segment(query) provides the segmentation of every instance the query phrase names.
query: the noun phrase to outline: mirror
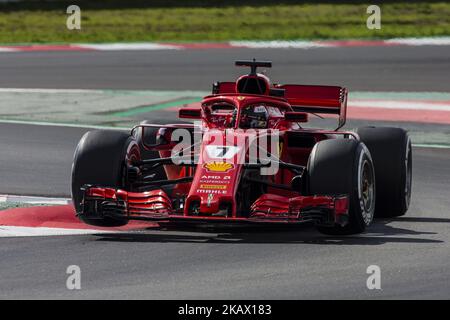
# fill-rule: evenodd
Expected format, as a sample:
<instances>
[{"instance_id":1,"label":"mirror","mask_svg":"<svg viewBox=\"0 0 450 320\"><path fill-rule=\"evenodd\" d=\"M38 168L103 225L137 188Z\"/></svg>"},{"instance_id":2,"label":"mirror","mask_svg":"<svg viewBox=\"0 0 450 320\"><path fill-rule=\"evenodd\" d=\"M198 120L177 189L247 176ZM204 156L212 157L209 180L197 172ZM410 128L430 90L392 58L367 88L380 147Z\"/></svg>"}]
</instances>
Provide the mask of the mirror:
<instances>
[{"instance_id":1,"label":"mirror","mask_svg":"<svg viewBox=\"0 0 450 320\"><path fill-rule=\"evenodd\" d=\"M308 122L308 115L307 113L299 112L292 112L288 111L290 112L285 112L284 116L286 121L295 122L302 122L300 123Z\"/></svg>"},{"instance_id":2,"label":"mirror","mask_svg":"<svg viewBox=\"0 0 450 320\"><path fill-rule=\"evenodd\" d=\"M187 108L183 108L179 110L179 118L194 119L201 119L202 117L202 108L188 107Z\"/></svg>"}]
</instances>

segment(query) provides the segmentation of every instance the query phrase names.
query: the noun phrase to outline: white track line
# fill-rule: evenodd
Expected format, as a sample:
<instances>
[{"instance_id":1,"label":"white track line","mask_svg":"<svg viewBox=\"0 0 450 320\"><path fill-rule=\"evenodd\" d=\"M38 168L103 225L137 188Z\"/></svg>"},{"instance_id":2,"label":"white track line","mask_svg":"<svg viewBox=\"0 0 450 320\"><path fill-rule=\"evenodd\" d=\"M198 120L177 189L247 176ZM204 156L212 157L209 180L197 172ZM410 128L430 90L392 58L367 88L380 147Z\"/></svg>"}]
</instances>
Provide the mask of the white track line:
<instances>
[{"instance_id":1,"label":"white track line","mask_svg":"<svg viewBox=\"0 0 450 320\"><path fill-rule=\"evenodd\" d=\"M450 145L431 144L414 144L413 142L412 146L418 148L426 148L443 149L450 149Z\"/></svg>"},{"instance_id":2,"label":"white track line","mask_svg":"<svg viewBox=\"0 0 450 320\"><path fill-rule=\"evenodd\" d=\"M38 204L57 205L66 205L71 203L71 199L67 198L42 197L34 196L12 195L0 195L0 202L12 202L16 203L33 204L40 205Z\"/></svg>"},{"instance_id":3,"label":"white track line","mask_svg":"<svg viewBox=\"0 0 450 320\"><path fill-rule=\"evenodd\" d=\"M85 124L67 123L63 123L47 122L19 120L0 119L0 123L10 124L29 125L42 126L61 127L78 128L93 129L97 129L120 130L131 130L131 127L115 127L111 126L93 125Z\"/></svg>"},{"instance_id":4,"label":"white track line","mask_svg":"<svg viewBox=\"0 0 450 320\"><path fill-rule=\"evenodd\" d=\"M98 234L111 233L117 233L121 231L91 230L93 229L73 229L57 228L35 227L28 227L6 226L0 226L0 238L9 237L25 237L48 236L55 236L78 235Z\"/></svg>"},{"instance_id":5,"label":"white track line","mask_svg":"<svg viewBox=\"0 0 450 320\"><path fill-rule=\"evenodd\" d=\"M339 47L354 46L353 42L357 41L359 46L369 45L375 41L376 41L378 46L389 45L424 46L422 45L450 45L450 37L429 37L425 38L394 38L382 41L361 39L359 40L345 39L333 41L321 40L323 41L306 41L298 40L286 41L282 40L264 41L233 41L229 42L231 46L250 48L297 48L301 49L318 48L332 48Z\"/></svg>"},{"instance_id":6,"label":"white track line","mask_svg":"<svg viewBox=\"0 0 450 320\"><path fill-rule=\"evenodd\" d=\"M0 47L0 52L17 52L21 50L13 48Z\"/></svg>"},{"instance_id":7,"label":"white track line","mask_svg":"<svg viewBox=\"0 0 450 320\"><path fill-rule=\"evenodd\" d=\"M110 90L106 90L86 89L59 89L37 88L0 88L0 93L46 93L50 94L55 93L69 93L74 94L81 93L79 94L88 93L104 93Z\"/></svg>"},{"instance_id":8,"label":"white track line","mask_svg":"<svg viewBox=\"0 0 450 320\"><path fill-rule=\"evenodd\" d=\"M109 43L105 44L77 44L73 46L82 48L103 51L115 51L120 50L118 51L129 50L177 50L182 49L180 46L164 44L154 43Z\"/></svg>"},{"instance_id":9,"label":"white track line","mask_svg":"<svg viewBox=\"0 0 450 320\"><path fill-rule=\"evenodd\" d=\"M399 45L408 46L441 45L450 45L450 37L426 37L422 38L395 38L384 40L358 39L324 40L283 40L261 41L254 40L246 41L235 41L223 42L224 45L228 44L230 47L239 48L290 48L299 49L322 48L331 48L353 46L372 46L375 41L377 46ZM192 48L197 44L201 44L201 47L208 48L208 43L184 43L175 44L152 42L138 42L136 43L76 43L63 45L62 47L68 48L71 50L76 50L113 51L140 50L180 50ZM17 46L13 48L6 46L0 46L0 52L18 52L22 51L33 52L33 50L42 51L41 46L44 46L46 51L57 51L61 50L61 46L57 45L46 44L40 45L29 45ZM215 48L216 44L211 42L211 48Z\"/></svg>"},{"instance_id":10,"label":"white track line","mask_svg":"<svg viewBox=\"0 0 450 320\"><path fill-rule=\"evenodd\" d=\"M305 49L323 47L333 47L333 45L328 44L325 42L320 42L322 43L311 41L230 41L230 45L237 47L254 48L296 48Z\"/></svg>"},{"instance_id":11,"label":"white track line","mask_svg":"<svg viewBox=\"0 0 450 320\"><path fill-rule=\"evenodd\" d=\"M350 107L366 107L386 109L397 109L420 110L446 111L450 111L450 104L445 102L439 103L440 102L412 101L404 100L400 101L390 100L371 100L363 99L365 100L354 99L350 99L348 103Z\"/></svg>"},{"instance_id":12,"label":"white track line","mask_svg":"<svg viewBox=\"0 0 450 320\"><path fill-rule=\"evenodd\" d=\"M390 44L398 44L414 46L431 45L450 45L450 37L444 37L434 38L430 37L428 38L394 38L387 40L384 41L385 43Z\"/></svg>"}]
</instances>

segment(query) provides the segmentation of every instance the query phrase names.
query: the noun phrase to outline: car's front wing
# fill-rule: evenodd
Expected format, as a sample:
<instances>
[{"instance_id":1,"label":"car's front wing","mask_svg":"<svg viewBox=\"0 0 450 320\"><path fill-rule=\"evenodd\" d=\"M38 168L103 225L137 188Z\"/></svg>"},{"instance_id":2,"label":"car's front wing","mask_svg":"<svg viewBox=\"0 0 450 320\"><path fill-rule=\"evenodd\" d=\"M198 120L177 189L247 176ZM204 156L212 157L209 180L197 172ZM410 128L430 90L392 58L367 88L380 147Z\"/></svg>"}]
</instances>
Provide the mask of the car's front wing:
<instances>
[{"instance_id":1,"label":"car's front wing","mask_svg":"<svg viewBox=\"0 0 450 320\"><path fill-rule=\"evenodd\" d=\"M348 222L349 200L347 195L335 196L318 195L310 196L300 196L289 198L272 194L265 194L255 201L247 214L193 214L184 209L181 201L170 199L164 191L160 189L142 192L131 192L119 189L94 186L85 186L81 209L77 214L90 219L101 219L106 216L119 219L136 220L144 220L160 222L173 221L203 223L265 223L294 224L310 222L322 225L344 225Z\"/></svg>"}]
</instances>

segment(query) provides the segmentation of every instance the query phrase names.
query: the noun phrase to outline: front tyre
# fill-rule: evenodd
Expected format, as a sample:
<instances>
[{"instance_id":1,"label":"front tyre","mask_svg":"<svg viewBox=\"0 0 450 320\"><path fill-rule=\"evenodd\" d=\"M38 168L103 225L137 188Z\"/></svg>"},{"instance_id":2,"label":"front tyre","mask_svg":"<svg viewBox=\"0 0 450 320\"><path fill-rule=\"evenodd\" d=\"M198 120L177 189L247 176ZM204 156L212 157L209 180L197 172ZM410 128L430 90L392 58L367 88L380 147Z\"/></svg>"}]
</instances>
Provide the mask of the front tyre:
<instances>
[{"instance_id":1,"label":"front tyre","mask_svg":"<svg viewBox=\"0 0 450 320\"><path fill-rule=\"evenodd\" d=\"M332 235L344 235L357 234L363 232L371 223L373 219L375 210L375 197L376 193L374 168L371 156L369 151L365 145L356 140L348 139L333 139L322 141L316 144L311 152L307 166L309 195L329 195L333 196L342 195L347 195L349 198L349 222L344 226L336 224L333 226L318 226L318 230L322 233Z\"/></svg>"},{"instance_id":2,"label":"front tyre","mask_svg":"<svg viewBox=\"0 0 450 320\"><path fill-rule=\"evenodd\" d=\"M72 197L75 208L81 220L86 223L94 226L111 227L119 226L127 224L127 220L115 218L94 216L88 213L80 214L82 210L81 203L83 195L82 186L86 184L96 185L115 188L126 188L127 184L126 163L140 159L140 150L134 138L127 133L119 131L103 130L88 131L81 139L75 151L72 169Z\"/></svg>"}]
</instances>

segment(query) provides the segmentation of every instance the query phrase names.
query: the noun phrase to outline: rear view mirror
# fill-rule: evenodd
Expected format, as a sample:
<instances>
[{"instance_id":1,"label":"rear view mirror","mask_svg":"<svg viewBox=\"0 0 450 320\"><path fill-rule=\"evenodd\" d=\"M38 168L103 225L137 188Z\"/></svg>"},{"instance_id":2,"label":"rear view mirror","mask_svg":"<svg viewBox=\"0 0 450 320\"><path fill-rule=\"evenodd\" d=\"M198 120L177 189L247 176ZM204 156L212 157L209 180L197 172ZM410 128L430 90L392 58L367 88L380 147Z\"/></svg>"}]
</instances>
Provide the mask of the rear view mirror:
<instances>
[{"instance_id":1,"label":"rear view mirror","mask_svg":"<svg viewBox=\"0 0 450 320\"><path fill-rule=\"evenodd\" d=\"M137 127L138 129L136 138L140 140L144 147L148 150L170 150L176 145L182 141L187 141L186 144L193 140L193 134L192 129L187 128L167 127L146 126L145 124ZM173 135L174 131L178 131L175 137Z\"/></svg>"},{"instance_id":2,"label":"rear view mirror","mask_svg":"<svg viewBox=\"0 0 450 320\"><path fill-rule=\"evenodd\" d=\"M189 107L185 108L183 108L179 110L179 118L194 119L201 119L202 117L202 112L201 108Z\"/></svg>"},{"instance_id":3,"label":"rear view mirror","mask_svg":"<svg viewBox=\"0 0 450 320\"><path fill-rule=\"evenodd\" d=\"M285 120L291 122L302 122L300 123L308 122L308 117L307 113L301 112L285 112L284 117L285 115Z\"/></svg>"}]
</instances>

